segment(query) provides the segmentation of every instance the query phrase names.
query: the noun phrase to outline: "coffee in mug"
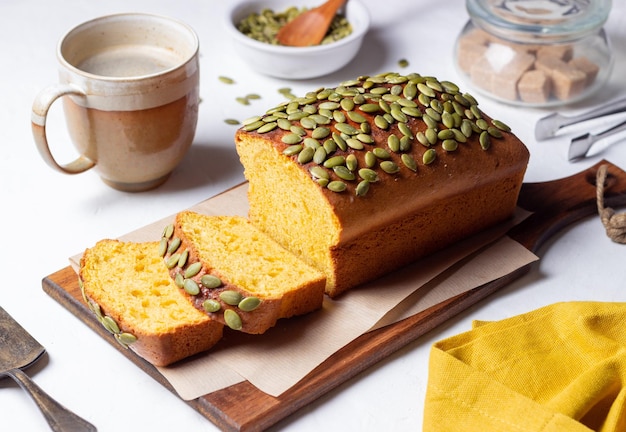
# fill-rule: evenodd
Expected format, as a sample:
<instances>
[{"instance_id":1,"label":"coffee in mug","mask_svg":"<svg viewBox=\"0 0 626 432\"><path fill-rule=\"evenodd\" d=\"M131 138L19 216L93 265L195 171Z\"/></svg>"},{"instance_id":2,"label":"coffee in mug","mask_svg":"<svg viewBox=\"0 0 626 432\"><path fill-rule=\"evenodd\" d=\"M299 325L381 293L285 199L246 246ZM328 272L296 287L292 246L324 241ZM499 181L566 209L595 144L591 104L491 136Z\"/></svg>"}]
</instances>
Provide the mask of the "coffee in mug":
<instances>
[{"instance_id":1,"label":"coffee in mug","mask_svg":"<svg viewBox=\"0 0 626 432\"><path fill-rule=\"evenodd\" d=\"M199 89L198 37L190 27L173 19L154 15L133 13L105 16L82 24L69 31L60 41L57 50L59 69L59 83L43 90L35 99L31 115L33 135L39 152L49 166L64 173L75 174L94 168L105 183L119 190L135 192L151 189L163 183L185 155L194 138L198 115ZM55 160L46 136L46 116L52 104L59 98L63 98L63 106L69 135L80 156L68 164L60 164Z\"/></svg>"}]
</instances>

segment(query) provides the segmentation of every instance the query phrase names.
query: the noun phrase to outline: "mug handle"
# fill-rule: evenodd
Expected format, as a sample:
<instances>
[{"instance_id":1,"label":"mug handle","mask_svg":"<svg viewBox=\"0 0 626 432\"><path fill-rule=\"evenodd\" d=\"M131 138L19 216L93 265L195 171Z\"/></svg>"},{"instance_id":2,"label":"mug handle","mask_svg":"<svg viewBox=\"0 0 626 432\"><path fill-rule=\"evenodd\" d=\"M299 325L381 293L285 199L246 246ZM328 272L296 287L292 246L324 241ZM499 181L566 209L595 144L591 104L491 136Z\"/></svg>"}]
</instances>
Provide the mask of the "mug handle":
<instances>
[{"instance_id":1,"label":"mug handle","mask_svg":"<svg viewBox=\"0 0 626 432\"><path fill-rule=\"evenodd\" d=\"M49 87L40 92L35 99L32 109L31 116L31 124L33 136L38 150L45 162L54 169L67 174L77 174L89 170L95 166L95 162L83 155L81 155L73 161L64 165L58 164L50 150L46 134L46 121L48 112L51 106L58 98L71 94L85 97L85 93L79 88L75 86L66 84L58 84Z\"/></svg>"}]
</instances>

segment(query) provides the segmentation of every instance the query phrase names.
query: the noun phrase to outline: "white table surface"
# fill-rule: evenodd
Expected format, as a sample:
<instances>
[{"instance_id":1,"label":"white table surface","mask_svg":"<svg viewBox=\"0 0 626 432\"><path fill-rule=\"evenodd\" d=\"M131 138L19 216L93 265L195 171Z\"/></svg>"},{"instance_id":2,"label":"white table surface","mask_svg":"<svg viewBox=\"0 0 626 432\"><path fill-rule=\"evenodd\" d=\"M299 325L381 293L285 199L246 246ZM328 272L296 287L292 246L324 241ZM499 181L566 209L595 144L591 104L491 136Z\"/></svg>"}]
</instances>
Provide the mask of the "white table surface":
<instances>
[{"instance_id":1,"label":"white table surface","mask_svg":"<svg viewBox=\"0 0 626 432\"><path fill-rule=\"evenodd\" d=\"M0 0L0 188L3 285L0 289L0 304L48 349L48 361L28 370L36 382L64 404L95 424L100 431L212 431L218 428L139 369L42 291L41 279L68 265L68 258L101 239L121 235L193 205L243 181L242 171L233 144L234 127L222 122L229 117L243 119L264 111L283 100L277 89L288 85L297 94L364 74L398 69L397 62L403 57L411 61L408 70L462 83L452 65L452 48L455 37L468 19L463 0L364 0L372 12L372 28L359 55L349 67L328 77L307 81L281 81L254 74L233 52L220 27L225 0L128 0L88 1ZM58 39L73 25L100 15L129 11L153 12L180 18L196 29L201 40L202 102L196 140L189 154L167 183L153 191L136 194L120 193L104 185L94 172L68 177L52 170L40 159L32 139L29 120L32 101L39 90L57 80L55 50ZM472 320L499 320L556 302L575 300L626 301L626 246L613 243L607 238L597 216L576 224L554 237L538 254L542 257L529 274L278 424L276 430L296 431L395 430L421 430L430 345L437 340L468 330ZM594 157L572 164L566 158L570 134L543 143L534 140L534 123L549 110L515 108L480 98L481 108L509 124L531 150L526 182L554 180L580 171L604 158L626 169L626 143L598 145ZM0 380L0 429L5 430L47 430L47 425L30 398L9 379ZM616 0L606 28L612 39L616 55L615 69L606 87L594 102L626 92L626 3ZM54 106L48 126L59 158L73 158L59 106ZM246 108L235 101L235 97L255 92L263 97ZM238 84L228 87L217 80L218 75L231 76ZM566 110L571 112L589 107L591 102Z\"/></svg>"}]
</instances>

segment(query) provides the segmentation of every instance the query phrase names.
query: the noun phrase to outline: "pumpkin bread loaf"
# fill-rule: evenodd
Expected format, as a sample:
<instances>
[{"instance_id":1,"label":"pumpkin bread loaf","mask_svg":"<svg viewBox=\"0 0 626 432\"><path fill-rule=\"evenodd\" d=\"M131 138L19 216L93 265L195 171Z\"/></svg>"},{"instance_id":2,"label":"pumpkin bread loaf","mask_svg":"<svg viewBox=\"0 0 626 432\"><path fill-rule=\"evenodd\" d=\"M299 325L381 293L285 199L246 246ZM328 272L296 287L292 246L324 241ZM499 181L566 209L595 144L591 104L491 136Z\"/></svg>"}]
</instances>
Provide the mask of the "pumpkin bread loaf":
<instances>
[{"instance_id":1,"label":"pumpkin bread loaf","mask_svg":"<svg viewBox=\"0 0 626 432\"><path fill-rule=\"evenodd\" d=\"M236 134L236 147L249 182L249 219L256 226L303 260L323 271L327 278L326 292L332 297L436 251L510 217L514 211L529 158L528 150L506 125L491 118L479 109L476 100L452 83L414 74L386 73L347 81L334 88L323 88L286 102L257 117L246 120Z\"/></svg>"},{"instance_id":2,"label":"pumpkin bread loaf","mask_svg":"<svg viewBox=\"0 0 626 432\"><path fill-rule=\"evenodd\" d=\"M165 366L187 357L210 349L222 338L223 324L212 320L193 306L174 284L159 252L159 242L137 243L114 240L101 240L91 248L86 250L80 261L79 280L85 301L103 325L122 345L127 346L149 362L157 366Z\"/></svg>"},{"instance_id":3,"label":"pumpkin bread loaf","mask_svg":"<svg viewBox=\"0 0 626 432\"><path fill-rule=\"evenodd\" d=\"M276 324L278 319L305 314L321 307L325 288L325 277L322 272L304 263L250 223L246 218L234 216L209 216L190 211L177 213L174 224L165 228L162 243L162 250L166 264L177 286L188 295L197 309L206 312L213 320L221 322L233 329L247 333L260 334Z\"/></svg>"}]
</instances>

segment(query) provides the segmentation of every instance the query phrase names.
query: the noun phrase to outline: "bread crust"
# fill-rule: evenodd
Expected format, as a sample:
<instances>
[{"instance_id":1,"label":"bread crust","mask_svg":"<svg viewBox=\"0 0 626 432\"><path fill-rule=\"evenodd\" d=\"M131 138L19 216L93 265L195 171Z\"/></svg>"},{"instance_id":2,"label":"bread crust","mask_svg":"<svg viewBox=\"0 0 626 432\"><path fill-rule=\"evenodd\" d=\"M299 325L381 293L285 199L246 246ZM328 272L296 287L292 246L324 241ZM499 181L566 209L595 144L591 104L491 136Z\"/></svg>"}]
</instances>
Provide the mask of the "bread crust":
<instances>
[{"instance_id":1,"label":"bread crust","mask_svg":"<svg viewBox=\"0 0 626 432\"><path fill-rule=\"evenodd\" d=\"M243 127L236 132L235 141L249 186L250 220L288 249L326 273L328 282L326 292L333 297L360 284L374 279L508 218L514 210L529 158L529 152L522 142L505 128L497 129L493 120L475 106L465 115L473 118L474 133L460 141L455 151L442 149L442 138L427 148L414 137L430 128L424 119L430 107L416 103L422 114L418 117L408 116L404 123L412 134L410 149L403 151L391 151L388 142L389 136L403 137L399 122L392 123L385 129L376 126L375 117L382 113L357 112L361 118L359 122L351 120L349 111L338 107L346 123L356 129L366 122L373 142L362 149L337 149L331 156L355 157L358 169L367 166L366 153L378 149L386 149L390 161L401 169L391 175L378 169L382 159L376 160L377 181L370 184L368 192L362 197L354 193L361 178L343 182L348 186L343 192L337 193L320 184L311 173L312 168L321 166L316 160L298 161L298 155L285 155L291 145L284 142L284 137L293 132L277 128L265 133ZM322 216L323 229L332 233L327 237L298 237L297 232L309 229L299 224L311 207ZM486 150L479 136L488 126L494 135L487 138L491 144ZM402 159L403 155L407 155L417 162L417 171L406 168ZM439 91L436 99L442 104L454 98L455 94ZM334 116L324 127L339 135L338 122ZM422 162L426 151L437 153L434 162L427 164ZM307 104L316 106L318 110L327 100L310 97ZM329 181L342 180L332 169L327 169ZM365 97L364 105L378 103L373 95ZM437 131L451 129L439 121ZM486 125L484 130L477 130L476 124ZM312 130L307 130L304 139L312 136ZM355 86L362 85L368 78L363 78ZM390 90L395 84L382 84Z\"/></svg>"}]
</instances>

